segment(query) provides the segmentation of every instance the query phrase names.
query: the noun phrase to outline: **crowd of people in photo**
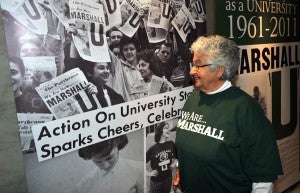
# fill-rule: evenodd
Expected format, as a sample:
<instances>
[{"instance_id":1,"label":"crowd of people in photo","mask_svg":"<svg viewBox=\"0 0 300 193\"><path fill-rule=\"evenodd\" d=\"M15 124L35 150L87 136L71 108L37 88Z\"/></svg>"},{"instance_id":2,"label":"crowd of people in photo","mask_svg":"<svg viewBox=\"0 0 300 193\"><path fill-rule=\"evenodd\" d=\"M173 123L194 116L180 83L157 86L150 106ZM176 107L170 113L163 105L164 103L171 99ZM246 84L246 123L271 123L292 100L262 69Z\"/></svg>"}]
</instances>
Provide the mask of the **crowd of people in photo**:
<instances>
[{"instance_id":1,"label":"crowd of people in photo","mask_svg":"<svg viewBox=\"0 0 300 193\"><path fill-rule=\"evenodd\" d=\"M47 20L48 33L44 35L38 35L29 30L15 19L9 12L2 11L4 18L4 26L7 30L15 33L7 34L7 42L14 42L8 46L9 55L13 58L19 58L17 63L12 59L10 67L24 68L20 61L27 57L36 57L51 56L55 58L56 71L55 74L42 72L39 76L37 71L30 75L32 77L25 77L24 73L20 73L20 80L24 82L18 86L16 97L18 107L27 106L18 113L26 113L26 111L33 113L49 113L48 108L35 109L36 105L43 105L35 89L38 85L77 67L81 69L89 80L96 88L92 93L103 92L104 89L109 91L110 102L101 107L142 98L151 95L173 90L191 85L191 79L188 75L189 69L190 54L187 50L188 44L184 45L174 31L169 33L166 40L158 43L150 43L146 41L147 37L145 29L141 27L133 37L129 37L124 34L116 27L109 29L106 33L110 58L111 62L103 62L97 63L86 60L80 57L72 39L72 35L79 35L75 25L70 25L68 29L60 23L46 3L40 3L44 9L44 13ZM35 102L26 101L23 96L21 101L17 99L21 92L24 96L29 93L34 96L29 98L39 102L42 104L35 104ZM104 101L103 94L98 94L99 100ZM179 40L176 42L172 41L175 37ZM159 84L160 89L153 88ZM35 79L41 76L45 78ZM90 69L91 65L95 68Z\"/></svg>"},{"instance_id":2,"label":"crowd of people in photo","mask_svg":"<svg viewBox=\"0 0 300 193\"><path fill-rule=\"evenodd\" d=\"M83 23L78 22L75 24L71 22L67 26L62 23L46 1L37 1L47 24L47 34L42 34L32 30L33 27L21 22L10 11L2 10L8 54L17 113L24 116L31 114L41 115L42 114L53 115L52 120L62 117L67 117L96 109L87 106L80 109L68 99L59 105L59 116L55 117L36 88L45 83L52 81L70 71L78 68L84 75L88 82L85 86L86 99L79 96L72 96L76 101L89 100L90 105L102 108L186 87L192 85L191 78L188 74L190 69L190 63L192 56L188 48L195 37L205 33L204 25L196 29L192 29L186 41L182 40L180 36L172 26L164 40L152 43L149 39L142 14L139 21L141 24L136 33L131 37L122 32L118 27L125 25L115 26L105 30L106 45L109 56L109 61L97 62L81 57L80 52L91 56L89 41L86 33L89 28ZM169 127L168 123L164 122L144 128L149 141L154 136L154 142L147 153L146 160L139 159L145 155L137 155L126 159L119 155L119 151L123 151L130 138L130 134L123 135L79 149L78 155L85 160L91 160L98 168L87 175L75 186L65 191L78 192L132 192L140 193L144 192L144 164L150 163L151 167L146 175L151 182L147 186L147 191L154 192L170 192L172 175L176 160L176 155L174 143L169 136L170 130L175 129ZM36 152L33 138L30 138L30 151L22 146L24 153ZM81 38L82 47L76 47L74 37ZM157 154L164 154L163 160L156 158ZM136 146L142 146L143 140L139 140ZM46 67L46 60L54 64ZM65 13L70 15L67 3ZM28 66L31 60L38 64ZM167 184L157 182L163 179ZM111 183L112 179L116 183Z\"/></svg>"}]
</instances>

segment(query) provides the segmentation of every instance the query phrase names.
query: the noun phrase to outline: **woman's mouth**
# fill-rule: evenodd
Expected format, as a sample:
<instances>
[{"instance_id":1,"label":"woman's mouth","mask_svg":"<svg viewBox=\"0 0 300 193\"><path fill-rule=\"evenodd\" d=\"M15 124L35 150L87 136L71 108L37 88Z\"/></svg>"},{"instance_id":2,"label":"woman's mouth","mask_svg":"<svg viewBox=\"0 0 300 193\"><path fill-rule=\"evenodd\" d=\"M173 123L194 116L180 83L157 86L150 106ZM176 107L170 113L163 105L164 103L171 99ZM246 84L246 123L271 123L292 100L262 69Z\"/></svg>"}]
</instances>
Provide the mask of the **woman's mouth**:
<instances>
[{"instance_id":1,"label":"woman's mouth","mask_svg":"<svg viewBox=\"0 0 300 193\"><path fill-rule=\"evenodd\" d=\"M196 81L194 80L199 80L200 78L196 76L193 76L193 80Z\"/></svg>"}]
</instances>

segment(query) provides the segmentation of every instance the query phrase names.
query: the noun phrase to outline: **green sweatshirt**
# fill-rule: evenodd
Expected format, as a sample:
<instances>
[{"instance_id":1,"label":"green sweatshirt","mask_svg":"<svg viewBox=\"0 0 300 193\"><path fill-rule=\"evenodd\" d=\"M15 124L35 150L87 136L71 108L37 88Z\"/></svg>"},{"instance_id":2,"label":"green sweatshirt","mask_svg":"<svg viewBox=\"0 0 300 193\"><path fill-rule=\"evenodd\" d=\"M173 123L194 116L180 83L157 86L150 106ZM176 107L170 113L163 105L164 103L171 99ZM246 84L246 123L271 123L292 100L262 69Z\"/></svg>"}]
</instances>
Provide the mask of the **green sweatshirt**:
<instances>
[{"instance_id":1,"label":"green sweatshirt","mask_svg":"<svg viewBox=\"0 0 300 193\"><path fill-rule=\"evenodd\" d=\"M186 193L250 193L252 189L252 182L271 182L277 179L277 175L283 174L278 150L272 125L265 115L258 103L250 96L237 87L233 86L226 90L216 94L208 95L195 90L186 102L182 110L182 115L177 124L176 145L178 156L181 181Z\"/></svg>"}]
</instances>

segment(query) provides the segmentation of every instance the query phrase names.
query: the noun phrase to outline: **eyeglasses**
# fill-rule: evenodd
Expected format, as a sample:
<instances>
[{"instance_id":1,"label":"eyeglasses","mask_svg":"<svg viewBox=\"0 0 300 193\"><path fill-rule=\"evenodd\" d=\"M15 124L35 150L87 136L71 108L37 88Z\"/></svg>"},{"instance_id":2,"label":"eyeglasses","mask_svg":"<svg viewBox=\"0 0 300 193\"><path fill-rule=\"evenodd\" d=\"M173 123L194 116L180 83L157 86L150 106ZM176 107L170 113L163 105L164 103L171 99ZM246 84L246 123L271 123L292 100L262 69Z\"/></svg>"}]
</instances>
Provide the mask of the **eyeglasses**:
<instances>
[{"instance_id":1,"label":"eyeglasses","mask_svg":"<svg viewBox=\"0 0 300 193\"><path fill-rule=\"evenodd\" d=\"M210 66L213 64L202 64L204 65L198 64L201 62L197 61L196 62L192 62L191 65L191 67L195 67L196 69L200 69L206 67L206 66Z\"/></svg>"}]
</instances>

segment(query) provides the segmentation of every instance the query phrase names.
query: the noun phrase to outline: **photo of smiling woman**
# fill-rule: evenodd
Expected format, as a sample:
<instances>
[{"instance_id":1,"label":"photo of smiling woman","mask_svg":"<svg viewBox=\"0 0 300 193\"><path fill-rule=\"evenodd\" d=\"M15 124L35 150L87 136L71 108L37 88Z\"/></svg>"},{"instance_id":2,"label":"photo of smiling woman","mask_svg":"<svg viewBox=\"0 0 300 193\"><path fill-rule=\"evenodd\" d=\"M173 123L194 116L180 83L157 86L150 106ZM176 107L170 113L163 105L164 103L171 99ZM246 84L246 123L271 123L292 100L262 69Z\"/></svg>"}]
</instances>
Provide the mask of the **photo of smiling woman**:
<instances>
[{"instance_id":1,"label":"photo of smiling woman","mask_svg":"<svg viewBox=\"0 0 300 193\"><path fill-rule=\"evenodd\" d=\"M122 76L122 78L119 83L116 84L120 85L124 84L124 94L123 94L125 101L129 101L137 99L142 98L144 97L146 92L147 86L144 81L144 80L141 75L138 68L137 53L139 50L139 45L136 39L123 36L120 41L119 43L121 59L121 65L114 65L115 71L115 75L120 76Z\"/></svg>"},{"instance_id":2,"label":"photo of smiling woman","mask_svg":"<svg viewBox=\"0 0 300 193\"><path fill-rule=\"evenodd\" d=\"M152 61L153 53L151 50L145 49L137 54L138 65L140 73L148 87L147 86L147 90L146 95L148 96L166 92L170 91L175 90L175 88L166 78L162 78L156 75L155 72L155 67Z\"/></svg>"},{"instance_id":3,"label":"photo of smiling woman","mask_svg":"<svg viewBox=\"0 0 300 193\"><path fill-rule=\"evenodd\" d=\"M111 106L116 104L123 103L124 101L123 97L110 87L105 84L109 81L109 80L111 76L111 63L109 62L103 62L95 63L97 62L84 61L84 65L81 66L82 71L83 71L87 78L89 82L89 84L87 88L87 93L90 95L95 94L99 102L96 108ZM91 110L93 109L88 109Z\"/></svg>"}]
</instances>

